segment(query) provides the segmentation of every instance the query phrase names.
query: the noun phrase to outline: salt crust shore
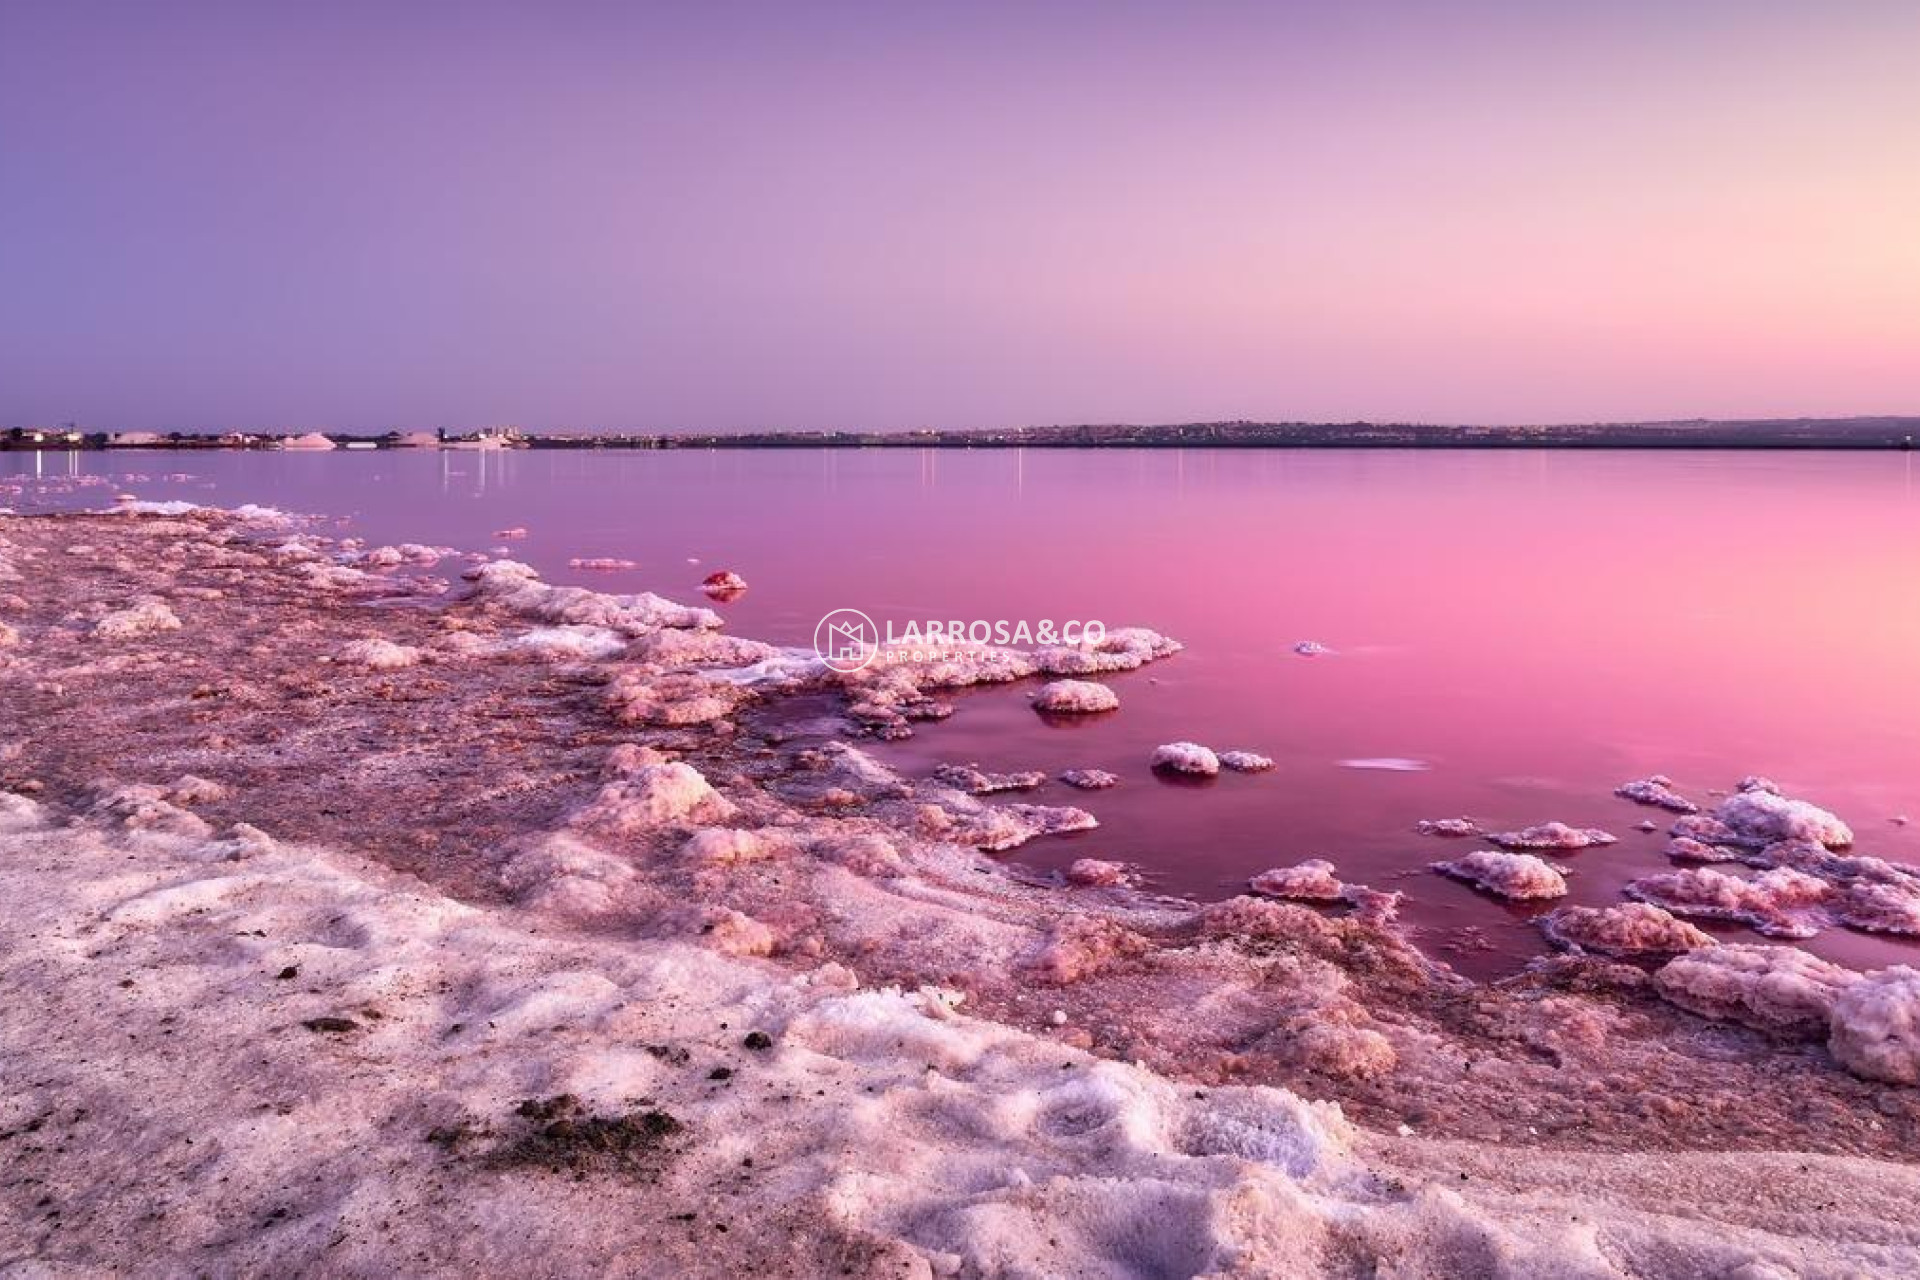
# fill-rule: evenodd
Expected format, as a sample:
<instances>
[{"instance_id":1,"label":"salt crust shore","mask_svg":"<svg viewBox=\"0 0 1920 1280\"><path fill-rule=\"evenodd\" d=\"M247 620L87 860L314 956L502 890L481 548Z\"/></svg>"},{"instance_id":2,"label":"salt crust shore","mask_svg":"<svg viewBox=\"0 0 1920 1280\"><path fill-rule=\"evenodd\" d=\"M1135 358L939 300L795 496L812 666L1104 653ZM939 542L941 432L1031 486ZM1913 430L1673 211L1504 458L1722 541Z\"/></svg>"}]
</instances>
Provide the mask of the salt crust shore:
<instances>
[{"instance_id":1,"label":"salt crust shore","mask_svg":"<svg viewBox=\"0 0 1920 1280\"><path fill-rule=\"evenodd\" d=\"M1715 969L1672 984L1712 1020L1675 1008L1641 970L1587 956L1557 957L1499 988L1474 988L1431 966L1382 924L1249 897L1199 906L1133 896L1122 887L1046 888L1005 876L978 850L1009 831L1061 821L899 775L785 710L824 688L799 659L721 635L709 611L557 588L493 567L475 587L354 569L316 538L262 542L258 525L197 513L174 517L0 520L0 693L10 713L0 731L0 1061L0 1267L12 1274L316 1271L706 1274L1784 1276L1920 1271L1915 1090L1841 1070L1852 1053L1902 1062L1900 980L1782 970L1757 948L1717 946L1688 954ZM900 671L836 694L870 724L894 731L940 682ZM1895 1019L1895 1034L1824 1047L1837 1005ZM994 673L1097 668L1122 656L990 655ZM102 620L158 601L179 626L98 632ZM578 643L526 643L532 629L595 628Z\"/></svg>"}]
</instances>

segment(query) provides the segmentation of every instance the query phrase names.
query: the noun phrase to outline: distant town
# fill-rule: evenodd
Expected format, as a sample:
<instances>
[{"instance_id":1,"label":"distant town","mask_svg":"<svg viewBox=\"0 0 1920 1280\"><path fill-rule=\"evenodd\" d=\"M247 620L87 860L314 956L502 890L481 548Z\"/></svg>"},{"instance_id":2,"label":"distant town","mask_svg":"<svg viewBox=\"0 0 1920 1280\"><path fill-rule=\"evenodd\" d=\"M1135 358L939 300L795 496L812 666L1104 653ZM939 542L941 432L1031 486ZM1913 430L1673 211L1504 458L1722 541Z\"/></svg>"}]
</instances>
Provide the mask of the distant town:
<instances>
[{"instance_id":1,"label":"distant town","mask_svg":"<svg viewBox=\"0 0 1920 1280\"><path fill-rule=\"evenodd\" d=\"M750 430L730 433L635 433L587 430L534 432L508 426L469 431L170 432L94 430L70 423L49 427L15 427L0 434L0 451L129 449L352 450L405 449L571 449L980 448L1387 448L1820 449L1910 450L1920 426L1920 416L1676 421L1625 423L1497 425L1350 422L1330 423L1237 421L1162 425L1095 424L986 429L867 431Z\"/></svg>"}]
</instances>

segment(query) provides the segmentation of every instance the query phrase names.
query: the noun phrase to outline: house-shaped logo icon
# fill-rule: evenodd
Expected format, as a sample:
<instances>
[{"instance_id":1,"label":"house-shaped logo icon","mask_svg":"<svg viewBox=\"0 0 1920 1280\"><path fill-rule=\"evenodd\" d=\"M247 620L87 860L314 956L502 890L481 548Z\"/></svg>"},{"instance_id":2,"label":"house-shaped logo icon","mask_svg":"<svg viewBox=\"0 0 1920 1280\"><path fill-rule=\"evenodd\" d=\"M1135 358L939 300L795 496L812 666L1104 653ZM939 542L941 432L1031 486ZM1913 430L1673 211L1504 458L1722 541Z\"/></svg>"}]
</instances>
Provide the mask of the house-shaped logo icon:
<instances>
[{"instance_id":1,"label":"house-shaped logo icon","mask_svg":"<svg viewBox=\"0 0 1920 1280\"><path fill-rule=\"evenodd\" d=\"M836 609L822 618L815 631L815 647L817 655L830 669L844 673L860 670L870 663L879 650L879 631L862 611L851 609Z\"/></svg>"}]
</instances>

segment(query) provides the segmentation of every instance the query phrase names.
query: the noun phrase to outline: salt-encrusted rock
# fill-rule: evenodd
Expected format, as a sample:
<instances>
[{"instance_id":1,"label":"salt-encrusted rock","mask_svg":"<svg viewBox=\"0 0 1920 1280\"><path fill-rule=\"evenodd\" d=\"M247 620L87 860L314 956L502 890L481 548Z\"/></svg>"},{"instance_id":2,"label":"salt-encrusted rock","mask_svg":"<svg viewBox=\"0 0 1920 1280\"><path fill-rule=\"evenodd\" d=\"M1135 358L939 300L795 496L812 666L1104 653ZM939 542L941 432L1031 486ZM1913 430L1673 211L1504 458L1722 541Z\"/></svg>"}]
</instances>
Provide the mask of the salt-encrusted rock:
<instances>
[{"instance_id":1,"label":"salt-encrusted rock","mask_svg":"<svg viewBox=\"0 0 1920 1280\"><path fill-rule=\"evenodd\" d=\"M742 576L731 570L720 570L706 575L701 584L702 591L711 597L723 601L736 598L748 589L748 583Z\"/></svg>"},{"instance_id":2,"label":"salt-encrusted rock","mask_svg":"<svg viewBox=\"0 0 1920 1280\"><path fill-rule=\"evenodd\" d=\"M1221 770L1220 758L1211 750L1196 743L1183 741L1158 746L1152 755L1151 766L1158 771L1194 776L1214 776Z\"/></svg>"},{"instance_id":3,"label":"salt-encrusted rock","mask_svg":"<svg viewBox=\"0 0 1920 1280\"><path fill-rule=\"evenodd\" d=\"M760 957L772 955L780 945L780 937L770 925L731 908L709 907L683 914L681 918L686 933L697 939L702 945L726 955Z\"/></svg>"},{"instance_id":4,"label":"salt-encrusted rock","mask_svg":"<svg viewBox=\"0 0 1920 1280\"><path fill-rule=\"evenodd\" d=\"M1093 814L1070 806L1047 806L1028 804L1012 804L996 807L985 807L978 813L962 819L954 831L954 839L988 852L1003 852L1040 836L1093 829L1099 825Z\"/></svg>"},{"instance_id":5,"label":"salt-encrusted rock","mask_svg":"<svg viewBox=\"0 0 1920 1280\"><path fill-rule=\"evenodd\" d=\"M629 860L595 849L568 833L551 833L510 859L501 871L501 882L517 903L526 907L587 920L620 910L638 879L638 873Z\"/></svg>"},{"instance_id":6,"label":"salt-encrusted rock","mask_svg":"<svg viewBox=\"0 0 1920 1280\"><path fill-rule=\"evenodd\" d=\"M1676 813L1689 814L1698 812L1698 806L1672 789L1671 780L1659 775L1647 779L1627 782L1616 788L1615 794L1641 804L1665 809Z\"/></svg>"},{"instance_id":7,"label":"salt-encrusted rock","mask_svg":"<svg viewBox=\"0 0 1920 1280\"><path fill-rule=\"evenodd\" d=\"M376 670L391 670L417 665L422 659L422 651L414 647L399 645L381 638L370 638L353 642L344 647L337 656L338 661L345 664L361 666Z\"/></svg>"},{"instance_id":8,"label":"salt-encrusted rock","mask_svg":"<svg viewBox=\"0 0 1920 1280\"><path fill-rule=\"evenodd\" d=\"M1320 642L1309 640L1305 640L1296 643L1293 647L1293 651L1300 656L1312 657L1330 654L1333 650Z\"/></svg>"},{"instance_id":9,"label":"salt-encrusted rock","mask_svg":"<svg viewBox=\"0 0 1920 1280\"><path fill-rule=\"evenodd\" d=\"M110 612L99 619L91 629L92 638L103 640L127 640L147 635L179 630L183 624L165 602L156 598L148 598L136 602L127 608Z\"/></svg>"},{"instance_id":10,"label":"salt-encrusted rock","mask_svg":"<svg viewBox=\"0 0 1920 1280\"><path fill-rule=\"evenodd\" d=\"M167 798L174 803L183 805L216 804L228 798L228 789L220 783L192 774L182 774L170 787Z\"/></svg>"},{"instance_id":11,"label":"salt-encrusted rock","mask_svg":"<svg viewBox=\"0 0 1920 1280\"><path fill-rule=\"evenodd\" d=\"M1553 867L1534 855L1495 851L1475 851L1455 860L1430 864L1432 869L1446 875L1470 882L1484 890L1512 900L1534 900L1564 896L1568 890L1565 880Z\"/></svg>"},{"instance_id":12,"label":"salt-encrusted rock","mask_svg":"<svg viewBox=\"0 0 1920 1280\"><path fill-rule=\"evenodd\" d=\"M1120 778L1111 772L1097 769L1071 769L1062 773L1059 778L1068 785L1083 790L1102 790L1118 785Z\"/></svg>"},{"instance_id":13,"label":"salt-encrusted rock","mask_svg":"<svg viewBox=\"0 0 1920 1280\"><path fill-rule=\"evenodd\" d=\"M607 686L602 699L613 718L621 724L645 724L667 726L686 726L713 723L730 715L749 694L739 686L723 680L710 679L697 672L661 673L651 669L621 671Z\"/></svg>"},{"instance_id":14,"label":"salt-encrusted rock","mask_svg":"<svg viewBox=\"0 0 1920 1280\"><path fill-rule=\"evenodd\" d=\"M733 813L733 806L714 790L697 770L683 762L641 766L631 777L606 783L593 801L572 815L571 826L619 835L639 834L667 824L684 822L707 823L722 821Z\"/></svg>"},{"instance_id":15,"label":"salt-encrusted rock","mask_svg":"<svg viewBox=\"0 0 1920 1280\"><path fill-rule=\"evenodd\" d=\"M958 789L972 795L984 795L1010 791L1032 790L1045 784L1048 775L1043 771L1028 771L1008 773L995 773L983 771L976 765L943 764L934 770L933 779L938 783Z\"/></svg>"},{"instance_id":16,"label":"salt-encrusted rock","mask_svg":"<svg viewBox=\"0 0 1920 1280\"><path fill-rule=\"evenodd\" d=\"M1110 687L1094 682L1075 680L1061 680L1051 682L1041 687L1031 704L1036 711L1055 714L1087 714L1116 710L1120 704L1118 696Z\"/></svg>"},{"instance_id":17,"label":"salt-encrusted rock","mask_svg":"<svg viewBox=\"0 0 1920 1280\"><path fill-rule=\"evenodd\" d=\"M518 657L533 661L600 661L618 656L626 648L627 640L618 633L604 627L568 625L552 627L537 627L499 641L493 651L511 657Z\"/></svg>"},{"instance_id":18,"label":"salt-encrusted rock","mask_svg":"<svg viewBox=\"0 0 1920 1280\"><path fill-rule=\"evenodd\" d=\"M1298 1028L1293 1044L1293 1059L1307 1069L1343 1079L1371 1079L1391 1072L1397 1064L1397 1054L1391 1041L1378 1031L1331 1020L1307 1019Z\"/></svg>"},{"instance_id":19,"label":"salt-encrusted rock","mask_svg":"<svg viewBox=\"0 0 1920 1280\"><path fill-rule=\"evenodd\" d=\"M407 543L396 546L383 546L358 553L352 557L354 564L367 568L382 569L393 568L406 564L430 567L446 556L454 554L450 548L437 548L415 543Z\"/></svg>"},{"instance_id":20,"label":"salt-encrusted rock","mask_svg":"<svg viewBox=\"0 0 1920 1280\"><path fill-rule=\"evenodd\" d=\"M722 626L719 615L707 609L682 606L650 593L627 595L602 593L579 587L544 584L532 568L516 561L497 560L468 569L462 576L473 584L471 597L524 618L548 623L600 626L637 638L663 628L714 629Z\"/></svg>"},{"instance_id":21,"label":"salt-encrusted rock","mask_svg":"<svg viewBox=\"0 0 1920 1280\"><path fill-rule=\"evenodd\" d=\"M738 669L780 659L787 656L775 646L710 630L663 629L634 641L627 655L633 659L672 668Z\"/></svg>"},{"instance_id":22,"label":"salt-encrusted rock","mask_svg":"<svg viewBox=\"0 0 1920 1280\"><path fill-rule=\"evenodd\" d=\"M1737 861L1741 855L1739 850L1720 845L1714 845L1686 836L1676 836L1669 841L1665 848L1665 853L1674 859L1688 862L1713 863Z\"/></svg>"},{"instance_id":23,"label":"salt-encrusted rock","mask_svg":"<svg viewBox=\"0 0 1920 1280\"><path fill-rule=\"evenodd\" d=\"M1854 837L1850 828L1835 815L1808 802L1792 799L1757 785L1726 798L1713 815L1749 843L1766 843L1785 840L1813 841L1831 848L1851 845Z\"/></svg>"},{"instance_id":24,"label":"salt-encrusted rock","mask_svg":"<svg viewBox=\"0 0 1920 1280\"><path fill-rule=\"evenodd\" d=\"M761 860L773 856L777 850L775 841L760 831L717 827L697 830L681 845L681 856L691 862L708 865L730 865Z\"/></svg>"},{"instance_id":25,"label":"salt-encrusted rock","mask_svg":"<svg viewBox=\"0 0 1920 1280\"><path fill-rule=\"evenodd\" d=\"M89 810L90 817L134 831L151 831L194 838L211 836L212 828L204 819L175 803L176 798L169 788L148 784L119 785L105 784L99 788L99 797Z\"/></svg>"},{"instance_id":26,"label":"salt-encrusted rock","mask_svg":"<svg viewBox=\"0 0 1920 1280\"><path fill-rule=\"evenodd\" d=\"M1604 830L1575 828L1563 823L1555 821L1536 825L1518 831L1490 834L1485 838L1508 849L1544 849L1567 850L1614 844L1617 838Z\"/></svg>"},{"instance_id":27,"label":"salt-encrusted rock","mask_svg":"<svg viewBox=\"0 0 1920 1280\"><path fill-rule=\"evenodd\" d=\"M1480 834L1480 828L1475 820L1464 817L1457 817L1434 820L1421 820L1415 823L1414 830L1419 834L1450 838L1472 837Z\"/></svg>"},{"instance_id":28,"label":"salt-encrusted rock","mask_svg":"<svg viewBox=\"0 0 1920 1280\"><path fill-rule=\"evenodd\" d=\"M1896 966L1865 975L1834 996L1829 1023L1828 1051L1849 1071L1862 1077L1904 1085L1920 1085L1920 971L1907 966Z\"/></svg>"},{"instance_id":29,"label":"salt-encrusted rock","mask_svg":"<svg viewBox=\"0 0 1920 1280\"><path fill-rule=\"evenodd\" d=\"M1643 903L1628 903L1599 908L1571 906L1558 909L1542 919L1541 928L1549 939L1559 944L1609 955L1636 955L1684 952L1716 944L1709 935L1658 907Z\"/></svg>"},{"instance_id":30,"label":"salt-encrusted rock","mask_svg":"<svg viewBox=\"0 0 1920 1280\"><path fill-rule=\"evenodd\" d=\"M1858 973L1815 957L1797 948L1754 945L1722 945L1688 952L1667 963L1654 976L1655 987L1668 1001L1708 1018L1737 1021L1763 1030L1795 1034L1825 1034L1836 998L1861 978Z\"/></svg>"},{"instance_id":31,"label":"salt-encrusted rock","mask_svg":"<svg viewBox=\"0 0 1920 1280\"><path fill-rule=\"evenodd\" d=\"M1692 839L1709 845L1736 845L1744 843L1742 835L1713 815L1707 814L1683 815L1668 830L1673 837Z\"/></svg>"},{"instance_id":32,"label":"salt-encrusted rock","mask_svg":"<svg viewBox=\"0 0 1920 1280\"><path fill-rule=\"evenodd\" d=\"M1218 759L1221 766L1232 771L1249 773L1271 771L1277 766L1272 758L1248 750L1230 750L1219 753Z\"/></svg>"},{"instance_id":33,"label":"salt-encrusted rock","mask_svg":"<svg viewBox=\"0 0 1920 1280\"><path fill-rule=\"evenodd\" d=\"M600 772L603 780L632 777L648 766L670 763L668 757L652 747L640 743L622 742L611 748L602 763Z\"/></svg>"},{"instance_id":34,"label":"salt-encrusted rock","mask_svg":"<svg viewBox=\"0 0 1920 1280\"><path fill-rule=\"evenodd\" d=\"M1074 861L1066 870L1065 877L1069 883L1084 887L1111 887L1124 884L1127 878L1126 867L1120 863L1091 858L1082 858Z\"/></svg>"},{"instance_id":35,"label":"salt-encrusted rock","mask_svg":"<svg viewBox=\"0 0 1920 1280\"><path fill-rule=\"evenodd\" d=\"M1042 981L1058 985L1073 984L1108 969L1116 962L1144 954L1152 948L1148 940L1104 916L1075 914L1063 917L1052 925L1039 945L1022 961L1022 970Z\"/></svg>"},{"instance_id":36,"label":"salt-encrusted rock","mask_svg":"<svg viewBox=\"0 0 1920 1280\"><path fill-rule=\"evenodd\" d=\"M1130 627L1107 632L1098 644L1072 646L1064 645L1043 647L1034 651L1032 658L1038 670L1050 675L1077 676L1133 670L1150 662L1179 652L1182 647L1177 641L1146 628Z\"/></svg>"},{"instance_id":37,"label":"salt-encrusted rock","mask_svg":"<svg viewBox=\"0 0 1920 1280\"><path fill-rule=\"evenodd\" d=\"M856 875L871 878L886 878L901 875L908 866L894 843L883 836L871 832L851 835L835 835L813 842L809 851L816 857L839 864Z\"/></svg>"},{"instance_id":38,"label":"salt-encrusted rock","mask_svg":"<svg viewBox=\"0 0 1920 1280\"><path fill-rule=\"evenodd\" d=\"M1920 935L1920 882L1908 878L1882 881L1860 880L1845 885L1831 906L1834 917L1847 926L1874 932Z\"/></svg>"},{"instance_id":39,"label":"salt-encrusted rock","mask_svg":"<svg viewBox=\"0 0 1920 1280\"><path fill-rule=\"evenodd\" d=\"M1271 869L1251 878L1248 885L1254 892L1275 897L1311 901L1329 902L1343 900L1345 887L1336 876L1334 864L1323 859L1311 859L1291 867Z\"/></svg>"},{"instance_id":40,"label":"salt-encrusted rock","mask_svg":"<svg viewBox=\"0 0 1920 1280\"><path fill-rule=\"evenodd\" d=\"M1678 914L1746 923L1767 937L1806 938L1818 933L1818 923L1809 914L1810 909L1821 907L1834 895L1834 887L1822 879L1785 867L1770 870L1751 880L1706 868L1691 868L1644 877L1628 884L1624 889L1631 897L1663 907Z\"/></svg>"}]
</instances>

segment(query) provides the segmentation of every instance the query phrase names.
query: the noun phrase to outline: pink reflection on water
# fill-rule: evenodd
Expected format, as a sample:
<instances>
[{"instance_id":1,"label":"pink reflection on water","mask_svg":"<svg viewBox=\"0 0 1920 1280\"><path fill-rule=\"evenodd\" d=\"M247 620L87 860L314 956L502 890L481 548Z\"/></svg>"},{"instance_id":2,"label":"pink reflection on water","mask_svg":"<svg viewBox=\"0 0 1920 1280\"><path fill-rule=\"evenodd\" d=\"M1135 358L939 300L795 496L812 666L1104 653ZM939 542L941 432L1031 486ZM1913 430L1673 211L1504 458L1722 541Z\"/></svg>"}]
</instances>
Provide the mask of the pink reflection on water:
<instances>
[{"instance_id":1,"label":"pink reflection on water","mask_svg":"<svg viewBox=\"0 0 1920 1280\"><path fill-rule=\"evenodd\" d=\"M86 473L197 473L199 483L128 483L139 494L346 514L361 537L489 547L497 530L525 527L511 551L556 579L700 600L700 581L719 564L740 572L753 589L721 606L734 631L804 646L828 609L853 607L898 630L909 620L1088 620L1154 626L1189 646L1179 657L1112 680L1123 708L1087 721L1040 718L1017 687L960 694L957 715L881 752L910 771L965 759L996 769L1100 767L1122 775L1122 786L1092 795L1052 783L1035 798L1095 811L1100 830L1029 845L1020 857L1048 869L1085 855L1140 863L1164 891L1219 897L1258 871L1322 855L1347 878L1410 893L1405 916L1438 954L1476 972L1499 972L1540 948L1528 908L1502 906L1424 869L1478 845L1413 835L1416 820L1467 814L1496 830L1552 819L1613 830L1621 844L1566 855L1574 903L1611 903L1628 880L1669 865L1660 852L1669 816L1612 797L1620 781L1666 772L1697 802L1757 771L1852 821L1864 852L1920 862L1920 831L1888 820L1920 810L1920 509L1908 455L1628 453L714 451L651 453L89 455L71 464ZM1180 739L1272 755L1280 768L1199 788L1167 785L1145 767L1154 745ZM1830 930L1810 949L1860 965L1917 958L1912 945ZM1425 772L1341 768L1341 760L1425 761ZM1489 953L1446 951L1467 925L1485 931ZM571 559L633 559L635 570L571 571ZM1309 638L1335 651L1309 660L1293 650ZM23 473L18 455L0 459L0 477Z\"/></svg>"}]
</instances>

